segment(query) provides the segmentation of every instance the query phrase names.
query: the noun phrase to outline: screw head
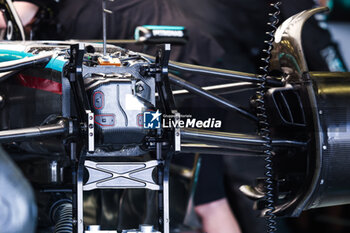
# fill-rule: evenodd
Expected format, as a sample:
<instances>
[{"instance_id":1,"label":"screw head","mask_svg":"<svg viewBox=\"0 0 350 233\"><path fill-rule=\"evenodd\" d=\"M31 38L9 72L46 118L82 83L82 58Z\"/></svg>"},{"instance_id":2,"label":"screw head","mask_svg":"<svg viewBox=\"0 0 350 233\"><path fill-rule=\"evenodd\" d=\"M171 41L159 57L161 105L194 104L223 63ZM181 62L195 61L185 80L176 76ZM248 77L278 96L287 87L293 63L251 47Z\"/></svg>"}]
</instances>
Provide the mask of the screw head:
<instances>
[{"instance_id":1,"label":"screw head","mask_svg":"<svg viewBox=\"0 0 350 233\"><path fill-rule=\"evenodd\" d=\"M144 89L144 88L141 84L137 84L139 85L136 85L136 92L140 92L139 93L143 91Z\"/></svg>"}]
</instances>

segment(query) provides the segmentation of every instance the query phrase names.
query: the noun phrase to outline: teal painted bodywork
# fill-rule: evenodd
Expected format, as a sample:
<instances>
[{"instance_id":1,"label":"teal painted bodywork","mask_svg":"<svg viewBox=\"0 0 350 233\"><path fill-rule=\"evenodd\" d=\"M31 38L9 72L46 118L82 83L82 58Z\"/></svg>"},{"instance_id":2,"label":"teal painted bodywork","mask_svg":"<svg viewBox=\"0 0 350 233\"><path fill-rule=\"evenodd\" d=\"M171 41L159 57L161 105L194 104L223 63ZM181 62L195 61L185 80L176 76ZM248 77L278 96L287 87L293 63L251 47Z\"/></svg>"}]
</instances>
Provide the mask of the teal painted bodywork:
<instances>
[{"instance_id":1,"label":"teal painted bodywork","mask_svg":"<svg viewBox=\"0 0 350 233\"><path fill-rule=\"evenodd\" d=\"M26 57L30 57L35 56L31 53L28 53L23 51L19 51L11 50L0 49L0 62L3 62L16 60L21 59ZM45 67L45 68L55 70L61 72L63 71L64 65L65 65L67 61L59 59L57 58L59 57L53 57L49 62Z\"/></svg>"}]
</instances>

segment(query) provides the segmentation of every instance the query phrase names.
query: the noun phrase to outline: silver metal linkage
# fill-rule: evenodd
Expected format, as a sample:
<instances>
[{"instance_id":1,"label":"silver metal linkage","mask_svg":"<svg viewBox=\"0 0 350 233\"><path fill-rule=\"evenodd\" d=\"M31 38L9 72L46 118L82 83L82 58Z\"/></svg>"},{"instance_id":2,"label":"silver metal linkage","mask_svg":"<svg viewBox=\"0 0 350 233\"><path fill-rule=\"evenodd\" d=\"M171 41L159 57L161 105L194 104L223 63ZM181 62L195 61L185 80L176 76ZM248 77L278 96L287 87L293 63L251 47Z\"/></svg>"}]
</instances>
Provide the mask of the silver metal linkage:
<instances>
[{"instance_id":1,"label":"silver metal linkage","mask_svg":"<svg viewBox=\"0 0 350 233\"><path fill-rule=\"evenodd\" d=\"M160 190L160 186L153 180L153 170L161 163L155 159L151 161L145 162L101 162L85 161L85 166L89 173L89 179L82 189L85 191L96 189L130 189L141 188L153 190Z\"/></svg>"}]
</instances>

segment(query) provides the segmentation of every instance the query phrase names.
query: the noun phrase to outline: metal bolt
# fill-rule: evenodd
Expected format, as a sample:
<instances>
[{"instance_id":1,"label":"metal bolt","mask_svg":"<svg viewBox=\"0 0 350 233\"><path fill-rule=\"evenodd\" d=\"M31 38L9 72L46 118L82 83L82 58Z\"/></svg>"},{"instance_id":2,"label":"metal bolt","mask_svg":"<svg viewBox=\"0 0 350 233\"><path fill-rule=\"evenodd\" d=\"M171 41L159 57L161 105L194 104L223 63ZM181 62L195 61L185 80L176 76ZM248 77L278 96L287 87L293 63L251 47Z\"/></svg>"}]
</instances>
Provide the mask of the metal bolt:
<instances>
[{"instance_id":1,"label":"metal bolt","mask_svg":"<svg viewBox=\"0 0 350 233\"><path fill-rule=\"evenodd\" d=\"M142 92L144 89L145 88L141 85L139 83L136 87L136 91L138 92Z\"/></svg>"},{"instance_id":2,"label":"metal bolt","mask_svg":"<svg viewBox=\"0 0 350 233\"><path fill-rule=\"evenodd\" d=\"M93 133L88 134L92 137L93 135Z\"/></svg>"},{"instance_id":3,"label":"metal bolt","mask_svg":"<svg viewBox=\"0 0 350 233\"><path fill-rule=\"evenodd\" d=\"M322 115L323 113L323 111L321 110L319 110L319 114Z\"/></svg>"},{"instance_id":4,"label":"metal bolt","mask_svg":"<svg viewBox=\"0 0 350 233\"><path fill-rule=\"evenodd\" d=\"M327 149L327 146L325 145L324 144L322 148L324 149L322 150L325 150Z\"/></svg>"},{"instance_id":5,"label":"metal bolt","mask_svg":"<svg viewBox=\"0 0 350 233\"><path fill-rule=\"evenodd\" d=\"M89 124L89 128L91 129L95 127L94 126L93 124Z\"/></svg>"}]
</instances>

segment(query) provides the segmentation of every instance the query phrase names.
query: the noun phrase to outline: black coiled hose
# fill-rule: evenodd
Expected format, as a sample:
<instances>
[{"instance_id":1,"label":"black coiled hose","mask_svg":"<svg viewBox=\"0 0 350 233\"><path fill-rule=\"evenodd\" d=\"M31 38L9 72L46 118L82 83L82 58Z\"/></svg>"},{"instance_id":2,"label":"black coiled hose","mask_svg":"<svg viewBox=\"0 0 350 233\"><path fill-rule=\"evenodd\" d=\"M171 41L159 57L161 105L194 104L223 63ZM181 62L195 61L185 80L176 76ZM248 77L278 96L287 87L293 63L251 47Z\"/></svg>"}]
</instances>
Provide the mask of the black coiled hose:
<instances>
[{"instance_id":1,"label":"black coiled hose","mask_svg":"<svg viewBox=\"0 0 350 233\"><path fill-rule=\"evenodd\" d=\"M55 224L55 226L54 233L71 233L73 232L72 213L72 203L67 201L64 201L56 204L51 213L52 218Z\"/></svg>"},{"instance_id":2,"label":"black coiled hose","mask_svg":"<svg viewBox=\"0 0 350 233\"><path fill-rule=\"evenodd\" d=\"M272 146L272 142L270 128L266 111L265 98L268 70L270 64L271 54L273 47L274 38L274 34L277 28L279 21L278 17L280 13L280 8L281 2L277 2L269 5L273 7L274 11L273 13L269 13L270 20L267 25L273 29L265 34L269 35L269 40L264 41L267 48L262 51L266 55L261 59L264 64L259 68L261 73L258 77L260 78L259 89L256 93L256 99L257 115L259 127L259 133L261 137L265 140L264 146L265 162L266 174L265 172L266 178L265 184L266 192L265 198L266 200L266 210L265 215L267 222L267 232L274 232L277 230L276 225L276 217L274 213L275 208L274 205L274 191L273 172L272 159L273 155Z\"/></svg>"}]
</instances>

